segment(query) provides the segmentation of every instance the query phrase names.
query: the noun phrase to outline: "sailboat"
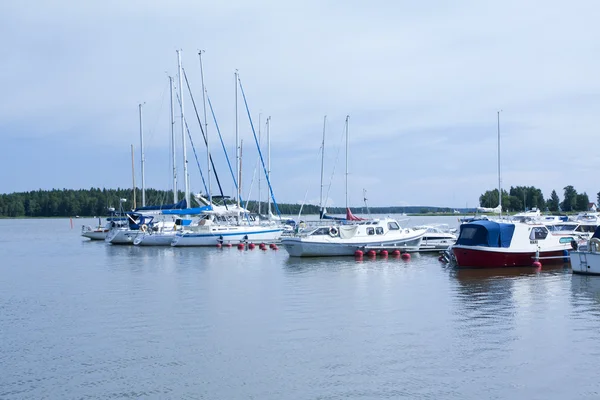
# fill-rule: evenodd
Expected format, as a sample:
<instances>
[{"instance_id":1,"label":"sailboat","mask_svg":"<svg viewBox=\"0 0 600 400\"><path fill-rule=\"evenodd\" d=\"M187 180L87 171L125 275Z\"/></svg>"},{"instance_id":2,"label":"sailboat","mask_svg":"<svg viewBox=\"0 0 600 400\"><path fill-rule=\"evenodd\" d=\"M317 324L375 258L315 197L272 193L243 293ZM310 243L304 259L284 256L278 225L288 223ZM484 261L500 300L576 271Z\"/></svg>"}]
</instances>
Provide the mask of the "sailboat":
<instances>
[{"instance_id":1,"label":"sailboat","mask_svg":"<svg viewBox=\"0 0 600 400\"><path fill-rule=\"evenodd\" d=\"M164 216L162 221L156 224L149 229L139 233L133 240L133 245L144 246L170 246L178 230L182 229L184 225L188 224L192 221L179 218L169 221ZM169 75L170 97L170 128L171 140L173 180L173 192L174 200L178 205L177 180L176 151L175 147L174 118L173 87L173 78ZM171 210L162 209L158 212L163 216L170 215L178 216L179 212L185 212L187 203L184 198L181 202L184 207L177 207ZM182 139L185 144L185 136L182 132ZM178 53L178 64L180 68L180 57ZM184 126L183 115L182 113L182 126ZM183 99L183 93L179 96ZM186 157L184 152L184 163ZM188 175L186 170L185 175Z\"/></svg>"},{"instance_id":2,"label":"sailboat","mask_svg":"<svg viewBox=\"0 0 600 400\"><path fill-rule=\"evenodd\" d=\"M185 125L183 121L183 100L181 101L182 123L182 133L184 156L184 175L186 191L186 198L178 202L173 124L173 107L172 78L169 78L171 91L171 136L173 155L174 204L146 206L145 197L145 175L144 166L145 162L142 111L142 104L139 105L141 159L142 187L142 207L136 208L134 203L134 211L126 213L129 223L124 226L115 226L107 233L105 241L112 244L141 244L143 241L145 245L156 244L163 244L168 245L172 239L172 234L183 222L172 217L165 217L165 211L186 209L189 205L189 184L187 170L187 161L185 149ZM162 232L168 232L171 236L168 243L163 243L167 240L158 240ZM133 169L133 152L132 155L132 166L134 194L135 194L135 173ZM178 64L181 71L181 56L178 50ZM179 78L181 87L181 72Z\"/></svg>"},{"instance_id":3,"label":"sailboat","mask_svg":"<svg viewBox=\"0 0 600 400\"><path fill-rule=\"evenodd\" d=\"M241 206L241 188L240 145L238 123L238 91L239 77L236 70L235 75L235 126L236 148L236 173L233 178L237 189L236 203L235 207L217 207L209 200L210 209L204 210L198 218L181 232L177 232L171 244L175 247L186 246L213 246L226 243L255 242L274 242L279 240L283 231L282 227L270 225L263 225ZM270 188L270 183L267 175L267 181ZM234 179L237 174L238 180Z\"/></svg>"},{"instance_id":4,"label":"sailboat","mask_svg":"<svg viewBox=\"0 0 600 400\"><path fill-rule=\"evenodd\" d=\"M388 250L417 251L426 230L403 229L396 220L389 218L364 220L354 216L351 211L348 204L348 149L349 115L345 121L346 149L346 219L340 224L325 226L320 226L304 230L297 236L282 238L282 244L289 255L295 257L342 256L350 256L355 254L357 250ZM321 214L326 214L323 206Z\"/></svg>"}]
</instances>

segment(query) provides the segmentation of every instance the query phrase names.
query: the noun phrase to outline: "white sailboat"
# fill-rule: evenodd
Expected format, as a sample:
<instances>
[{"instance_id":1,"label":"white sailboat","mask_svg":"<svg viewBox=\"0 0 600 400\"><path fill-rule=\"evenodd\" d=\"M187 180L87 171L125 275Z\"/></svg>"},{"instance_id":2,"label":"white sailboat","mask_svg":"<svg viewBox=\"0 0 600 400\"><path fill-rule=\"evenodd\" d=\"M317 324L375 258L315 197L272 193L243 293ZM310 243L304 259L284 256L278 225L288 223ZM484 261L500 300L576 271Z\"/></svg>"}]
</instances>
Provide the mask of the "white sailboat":
<instances>
[{"instance_id":1,"label":"white sailboat","mask_svg":"<svg viewBox=\"0 0 600 400\"><path fill-rule=\"evenodd\" d=\"M199 218L182 231L176 233L171 245L175 247L188 246L214 246L225 243L254 242L274 242L279 240L283 231L281 227L270 224L266 225L262 224L251 215L248 210L242 208L240 202L241 188L239 131L238 126L238 74L236 70L235 75L235 126L236 148L236 174L238 178L237 185L237 203L235 207L220 207L212 204L210 196L208 202L211 209L203 212Z\"/></svg>"}]
</instances>

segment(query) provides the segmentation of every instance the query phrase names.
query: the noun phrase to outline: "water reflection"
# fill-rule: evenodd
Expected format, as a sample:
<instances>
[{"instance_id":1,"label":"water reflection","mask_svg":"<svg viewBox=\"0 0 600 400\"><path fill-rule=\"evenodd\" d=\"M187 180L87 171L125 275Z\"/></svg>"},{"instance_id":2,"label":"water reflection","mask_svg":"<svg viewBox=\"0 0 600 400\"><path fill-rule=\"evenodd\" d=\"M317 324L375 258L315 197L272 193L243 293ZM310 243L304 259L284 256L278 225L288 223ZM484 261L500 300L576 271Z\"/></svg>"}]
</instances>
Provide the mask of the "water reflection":
<instances>
[{"instance_id":1,"label":"water reflection","mask_svg":"<svg viewBox=\"0 0 600 400\"><path fill-rule=\"evenodd\" d=\"M577 308L583 307L591 309L600 310L600 277L575 274L573 274L571 278L571 298L573 306Z\"/></svg>"}]
</instances>

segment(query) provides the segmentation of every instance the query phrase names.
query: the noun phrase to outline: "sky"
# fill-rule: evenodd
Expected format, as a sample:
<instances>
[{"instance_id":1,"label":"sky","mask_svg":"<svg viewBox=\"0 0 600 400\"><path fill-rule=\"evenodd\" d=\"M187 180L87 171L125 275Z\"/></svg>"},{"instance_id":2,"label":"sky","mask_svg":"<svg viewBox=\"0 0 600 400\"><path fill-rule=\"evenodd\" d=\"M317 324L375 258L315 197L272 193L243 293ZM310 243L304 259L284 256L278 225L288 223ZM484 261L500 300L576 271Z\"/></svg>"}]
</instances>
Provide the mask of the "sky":
<instances>
[{"instance_id":1,"label":"sky","mask_svg":"<svg viewBox=\"0 0 600 400\"><path fill-rule=\"evenodd\" d=\"M146 187L172 189L169 76L177 77L177 49L181 49L183 67L187 73L200 118L204 121L198 51L202 48L205 83L230 158L235 159L235 70L239 71L256 134L261 130L261 148L267 158L265 119L270 115L271 181L276 201L319 203L323 119L326 114L324 184L328 205L345 205L345 118L349 114L348 196L351 207L363 205L363 189L371 206L400 205L475 207L481 193L498 186L498 150L497 111L500 115L502 187L532 185L541 188L546 198L554 188L562 198L562 188L570 184L594 201L600 186L594 176L600 161L596 148L600 105L600 24L600 3L590 0L557 1L405 0L342 1L226 1L182 0L166 1L116 0L0 2L0 46L3 50L0 77L1 193L54 188L130 187L132 183L130 146L134 144L137 185L141 182L138 104L143 103ZM242 98L238 93L238 130L242 143L242 198L257 198L260 169L257 147ZM199 162L187 142L191 190L204 192L198 164L206 176L206 151L190 96L184 85L184 110ZM210 113L207 136L224 194L235 196L235 189ZM183 190L180 112L176 103L175 119L176 153L180 185ZM263 173L261 198L267 201ZM211 175L211 186L216 194L215 178Z\"/></svg>"}]
</instances>

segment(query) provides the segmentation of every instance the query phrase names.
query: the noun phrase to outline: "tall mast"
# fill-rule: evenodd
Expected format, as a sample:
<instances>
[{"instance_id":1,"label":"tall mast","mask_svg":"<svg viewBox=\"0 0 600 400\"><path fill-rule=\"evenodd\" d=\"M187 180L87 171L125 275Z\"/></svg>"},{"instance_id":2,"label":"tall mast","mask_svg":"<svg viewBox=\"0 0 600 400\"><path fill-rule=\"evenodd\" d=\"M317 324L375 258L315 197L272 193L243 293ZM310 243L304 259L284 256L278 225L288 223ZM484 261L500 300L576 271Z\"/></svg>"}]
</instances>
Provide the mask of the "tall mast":
<instances>
[{"instance_id":1,"label":"tall mast","mask_svg":"<svg viewBox=\"0 0 600 400\"><path fill-rule=\"evenodd\" d=\"M132 143L131 146L131 151L132 171L132 176L133 196L133 209L137 208L136 207L136 190L135 177L134 158L134 147Z\"/></svg>"},{"instance_id":2,"label":"tall mast","mask_svg":"<svg viewBox=\"0 0 600 400\"><path fill-rule=\"evenodd\" d=\"M345 175L345 198L346 206L347 210L349 208L348 195L348 150L349 146L348 145L349 141L348 136L349 126L349 114L346 118L345 129L346 127L346 145L345 154L346 158L345 163L346 170Z\"/></svg>"},{"instance_id":3,"label":"tall mast","mask_svg":"<svg viewBox=\"0 0 600 400\"><path fill-rule=\"evenodd\" d=\"M501 153L501 149L500 144L501 146L500 137L500 111L497 112L497 123L498 145L498 179L499 201L499 210L500 208L499 214L501 217L502 213L502 203L501 182L501 159L500 157Z\"/></svg>"},{"instance_id":4,"label":"tall mast","mask_svg":"<svg viewBox=\"0 0 600 400\"><path fill-rule=\"evenodd\" d=\"M243 144L243 139L240 140L239 151L239 169L238 184L239 192L241 195L242 191L242 164L243 158L242 160Z\"/></svg>"},{"instance_id":5,"label":"tall mast","mask_svg":"<svg viewBox=\"0 0 600 400\"><path fill-rule=\"evenodd\" d=\"M174 125L175 123L174 118L173 95L173 78L169 75L170 93L170 114L171 128L170 126L171 134L171 148L172 152L173 186L173 195L174 203L178 202L177 176L176 155L175 135L174 130Z\"/></svg>"},{"instance_id":6,"label":"tall mast","mask_svg":"<svg viewBox=\"0 0 600 400\"><path fill-rule=\"evenodd\" d=\"M271 175L271 159L270 152L271 154L270 137L270 123L271 117L270 115L267 119L266 123L267 133L267 176L269 181L270 181ZM268 196L268 214L270 217L271 213L271 196Z\"/></svg>"},{"instance_id":7,"label":"tall mast","mask_svg":"<svg viewBox=\"0 0 600 400\"><path fill-rule=\"evenodd\" d=\"M324 184L323 186L324 172L324 157L325 141L326 119L326 115L324 116L323 131L322 137L321 156L322 154L321 161L321 165L320 186L320 214L322 214L324 209L323 204L323 192Z\"/></svg>"},{"instance_id":8,"label":"tall mast","mask_svg":"<svg viewBox=\"0 0 600 400\"><path fill-rule=\"evenodd\" d=\"M144 144L143 127L142 108L144 103L139 103L139 114L140 136L140 143L141 165L141 178L142 200L142 207L146 207L145 194L145 163Z\"/></svg>"},{"instance_id":9,"label":"tall mast","mask_svg":"<svg viewBox=\"0 0 600 400\"><path fill-rule=\"evenodd\" d=\"M206 90L204 82L203 68L202 59L201 55L204 50L200 50L198 54L199 54L200 67L201 75L201 79L203 98L203 108L205 132L205 136L207 152L207 167L208 175L207 173L208 185L208 197L209 203L212 207L212 201L211 178L211 163L209 141L209 137L207 127L206 98Z\"/></svg>"},{"instance_id":10,"label":"tall mast","mask_svg":"<svg viewBox=\"0 0 600 400\"><path fill-rule=\"evenodd\" d=\"M181 50L177 50L178 62L179 83L180 99L181 123L182 144L183 148L184 168L185 195L186 207L191 207L190 200L190 191L189 182L188 167L187 152L185 136L185 128L184 107L182 79L181 54Z\"/></svg>"},{"instance_id":11,"label":"tall mast","mask_svg":"<svg viewBox=\"0 0 600 400\"><path fill-rule=\"evenodd\" d=\"M261 194L261 175L263 175L259 173L258 180L258 213L260 216L261 212L261 203L262 199ZM259 114L258 131L258 136L259 148L260 150L261 142L261 118L262 114L260 112Z\"/></svg>"},{"instance_id":12,"label":"tall mast","mask_svg":"<svg viewBox=\"0 0 600 400\"><path fill-rule=\"evenodd\" d=\"M238 177L237 191L238 191L236 196L237 200L237 205L239 209L240 207L240 148L240 138L238 132L238 126L237 103L237 68L235 71L235 172Z\"/></svg>"}]
</instances>

